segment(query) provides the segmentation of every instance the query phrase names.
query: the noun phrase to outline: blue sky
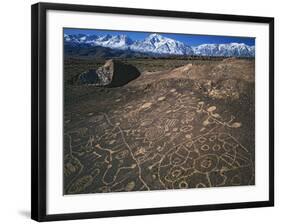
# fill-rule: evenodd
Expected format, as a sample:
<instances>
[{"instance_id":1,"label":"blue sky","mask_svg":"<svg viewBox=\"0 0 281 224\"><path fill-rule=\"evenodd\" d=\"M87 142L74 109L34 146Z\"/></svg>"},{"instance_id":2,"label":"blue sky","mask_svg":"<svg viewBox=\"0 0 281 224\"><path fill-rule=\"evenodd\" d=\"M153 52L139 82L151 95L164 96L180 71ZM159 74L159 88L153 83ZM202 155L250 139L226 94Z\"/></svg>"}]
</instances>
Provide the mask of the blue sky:
<instances>
[{"instance_id":1,"label":"blue sky","mask_svg":"<svg viewBox=\"0 0 281 224\"><path fill-rule=\"evenodd\" d=\"M244 43L251 46L256 44L255 43L255 38L251 37L244 37L222 36L203 35L187 34L178 34L162 33L158 33L163 36L178 40L179 41L186 43L188 45L192 46L196 46L202 44L206 44L215 43L219 44L226 43ZM64 30L64 34L90 34L88 35L94 34L99 36L108 34L113 35L124 34L131 38L133 40L142 40L152 33L146 32L123 31L100 30L90 29L65 28Z\"/></svg>"}]
</instances>

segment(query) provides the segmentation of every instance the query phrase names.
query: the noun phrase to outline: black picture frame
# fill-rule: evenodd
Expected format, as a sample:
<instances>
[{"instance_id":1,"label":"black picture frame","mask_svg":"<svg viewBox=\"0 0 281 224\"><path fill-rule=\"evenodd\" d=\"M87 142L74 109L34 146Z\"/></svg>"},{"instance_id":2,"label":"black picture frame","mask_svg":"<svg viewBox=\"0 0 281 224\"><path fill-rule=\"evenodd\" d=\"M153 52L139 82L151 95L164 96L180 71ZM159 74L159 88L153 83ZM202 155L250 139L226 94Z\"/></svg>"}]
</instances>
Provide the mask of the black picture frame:
<instances>
[{"instance_id":1,"label":"black picture frame","mask_svg":"<svg viewBox=\"0 0 281 224\"><path fill-rule=\"evenodd\" d=\"M31 218L37 221L71 220L78 219L126 216L156 214L201 211L246 208L263 207L274 206L274 18L268 17L262 17L201 13L177 11L170 11L143 9L94 6L66 4L43 3L32 4L32 17L31 22L32 28L31 32L32 38L31 52L32 66L32 88L31 92L32 98L32 120L32 149L31 162L32 160L31 171L32 176L31 185ZM200 19L223 21L249 22L269 24L269 106L269 184L269 200L265 201L203 205L189 206L167 207L125 210L123 210L59 214L54 214L50 215L46 214L46 130L47 126L46 119L46 41L46 12L49 10L57 10L81 12L104 13L131 15L153 16Z\"/></svg>"}]
</instances>

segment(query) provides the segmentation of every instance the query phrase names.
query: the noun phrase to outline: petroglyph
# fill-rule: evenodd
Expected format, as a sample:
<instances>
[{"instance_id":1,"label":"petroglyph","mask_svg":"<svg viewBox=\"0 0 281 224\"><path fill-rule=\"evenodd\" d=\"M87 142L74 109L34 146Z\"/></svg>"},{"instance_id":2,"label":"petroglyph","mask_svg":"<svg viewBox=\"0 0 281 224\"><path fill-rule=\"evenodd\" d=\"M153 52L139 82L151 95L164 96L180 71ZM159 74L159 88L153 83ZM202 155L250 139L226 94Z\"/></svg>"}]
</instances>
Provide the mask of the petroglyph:
<instances>
[{"instance_id":1,"label":"petroglyph","mask_svg":"<svg viewBox=\"0 0 281 224\"><path fill-rule=\"evenodd\" d=\"M204 90L204 74L199 74L200 79L192 73L194 80L188 80L183 75L177 80L175 76L169 79L161 71L158 75L153 73L146 73L124 86L115 88L89 87L89 95L83 96L75 103L66 105L64 109L64 164L63 168L64 184L64 194L99 193L127 191L135 191L177 189L251 185L255 184L254 123L255 119L253 110L248 110L247 104L251 104L254 109L254 98L235 97L233 102L224 97L208 97L214 92L207 92L209 87L216 84L206 81L207 90ZM217 94L223 93L223 89L217 89ZM241 111L240 107L245 107ZM248 115L245 111L249 111Z\"/></svg>"},{"instance_id":2,"label":"petroglyph","mask_svg":"<svg viewBox=\"0 0 281 224\"><path fill-rule=\"evenodd\" d=\"M64 168L64 179L65 193L70 194L103 192L173 189L247 185L254 183L254 167L252 155L234 136L236 130L242 127L242 123L232 113L225 117L224 112L220 110L219 105L211 105L186 90L184 94L175 89L170 89L165 96L160 96L153 101L145 100L133 102L129 105L111 113L103 112L90 112L85 115L83 122L85 126L81 128L81 120L77 121L66 122ZM176 95L177 100L173 100Z\"/></svg>"}]
</instances>

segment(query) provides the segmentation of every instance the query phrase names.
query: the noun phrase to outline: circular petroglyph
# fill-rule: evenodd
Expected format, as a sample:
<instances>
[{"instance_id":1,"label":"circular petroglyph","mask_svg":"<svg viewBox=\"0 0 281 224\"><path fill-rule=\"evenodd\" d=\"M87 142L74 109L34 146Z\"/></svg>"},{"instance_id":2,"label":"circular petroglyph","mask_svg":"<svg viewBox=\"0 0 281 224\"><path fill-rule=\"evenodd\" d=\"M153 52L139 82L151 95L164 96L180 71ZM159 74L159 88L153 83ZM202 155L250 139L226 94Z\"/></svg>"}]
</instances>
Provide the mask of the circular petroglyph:
<instances>
[{"instance_id":1,"label":"circular petroglyph","mask_svg":"<svg viewBox=\"0 0 281 224\"><path fill-rule=\"evenodd\" d=\"M201 150L204 151L208 151L210 149L209 145L205 144L201 146Z\"/></svg>"},{"instance_id":2,"label":"circular petroglyph","mask_svg":"<svg viewBox=\"0 0 281 224\"><path fill-rule=\"evenodd\" d=\"M201 143L207 142L206 141L207 139L205 137L201 137L197 140Z\"/></svg>"},{"instance_id":3,"label":"circular petroglyph","mask_svg":"<svg viewBox=\"0 0 281 224\"><path fill-rule=\"evenodd\" d=\"M221 148L222 147L218 144L214 144L216 145L213 145L212 149L215 151L219 151Z\"/></svg>"},{"instance_id":4,"label":"circular petroglyph","mask_svg":"<svg viewBox=\"0 0 281 224\"><path fill-rule=\"evenodd\" d=\"M200 172L204 173L209 172L216 168L218 161L218 157L215 155L205 155L200 157L195 160L195 169L199 171Z\"/></svg>"},{"instance_id":5,"label":"circular petroglyph","mask_svg":"<svg viewBox=\"0 0 281 224\"><path fill-rule=\"evenodd\" d=\"M181 181L179 184L179 188L184 189L186 189L188 187L188 183L185 181Z\"/></svg>"}]
</instances>

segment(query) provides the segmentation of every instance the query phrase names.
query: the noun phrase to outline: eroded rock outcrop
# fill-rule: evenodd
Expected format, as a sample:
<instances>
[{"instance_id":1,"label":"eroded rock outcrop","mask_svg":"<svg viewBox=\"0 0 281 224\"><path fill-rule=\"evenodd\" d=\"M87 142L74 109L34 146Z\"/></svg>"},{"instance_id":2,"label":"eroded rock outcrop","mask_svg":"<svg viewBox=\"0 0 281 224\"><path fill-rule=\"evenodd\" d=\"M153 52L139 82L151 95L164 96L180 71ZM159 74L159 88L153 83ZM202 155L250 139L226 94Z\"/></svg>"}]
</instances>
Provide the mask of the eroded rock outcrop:
<instances>
[{"instance_id":1,"label":"eroded rock outcrop","mask_svg":"<svg viewBox=\"0 0 281 224\"><path fill-rule=\"evenodd\" d=\"M143 72L140 78L130 82L129 86L136 88L142 88L146 91L165 88L173 88L176 86L180 86L197 92L203 95L214 99L229 100L237 100L244 96L248 97L255 92L248 90L253 90L255 73L255 62L248 60L240 60L233 58L229 58L221 61L204 63L192 64L190 63L174 69L154 72Z\"/></svg>"}]
</instances>

